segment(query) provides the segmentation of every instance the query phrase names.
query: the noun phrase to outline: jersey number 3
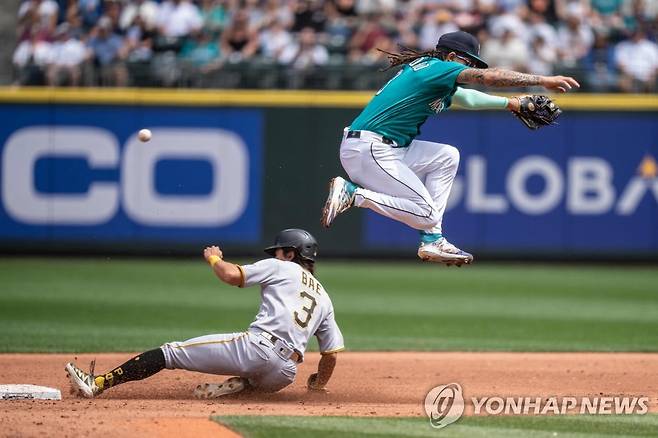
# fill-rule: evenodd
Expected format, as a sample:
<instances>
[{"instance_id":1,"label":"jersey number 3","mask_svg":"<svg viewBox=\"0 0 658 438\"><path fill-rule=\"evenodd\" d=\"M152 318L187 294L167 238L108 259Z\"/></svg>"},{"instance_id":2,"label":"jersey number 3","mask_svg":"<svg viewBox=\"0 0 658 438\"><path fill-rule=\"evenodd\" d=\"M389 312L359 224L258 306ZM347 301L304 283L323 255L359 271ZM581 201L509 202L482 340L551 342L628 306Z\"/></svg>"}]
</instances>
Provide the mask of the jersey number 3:
<instances>
[{"instance_id":1,"label":"jersey number 3","mask_svg":"<svg viewBox=\"0 0 658 438\"><path fill-rule=\"evenodd\" d=\"M311 295L304 291L299 294L302 298L310 301L310 307L302 307L302 312L294 312L295 321L300 327L305 328L309 325L308 324L317 305L316 299ZM300 317L300 313L305 314L303 321Z\"/></svg>"}]
</instances>

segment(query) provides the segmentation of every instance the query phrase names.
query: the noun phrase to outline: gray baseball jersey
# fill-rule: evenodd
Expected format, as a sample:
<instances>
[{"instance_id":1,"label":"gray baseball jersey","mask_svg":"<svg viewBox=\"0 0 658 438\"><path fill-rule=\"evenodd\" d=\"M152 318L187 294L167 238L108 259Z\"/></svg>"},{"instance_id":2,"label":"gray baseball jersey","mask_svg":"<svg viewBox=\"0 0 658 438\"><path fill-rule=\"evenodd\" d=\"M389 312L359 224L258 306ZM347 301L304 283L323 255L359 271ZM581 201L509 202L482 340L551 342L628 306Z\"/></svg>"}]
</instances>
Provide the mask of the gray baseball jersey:
<instances>
[{"instance_id":1,"label":"gray baseball jersey","mask_svg":"<svg viewBox=\"0 0 658 438\"><path fill-rule=\"evenodd\" d=\"M208 335L195 338L182 342L169 342L162 346L167 368L188 370L214 374L238 376L248 378L251 385L265 391L278 391L293 382L297 371L297 363L290 358L293 349L303 355L310 337L316 334L322 354L343 350L343 337L334 317L333 305L327 293L314 276L297 264L272 258L240 267L243 277L242 286L261 285L261 306L255 320L246 332ZM274 342L263 331L281 339Z\"/></svg>"},{"instance_id":2,"label":"gray baseball jersey","mask_svg":"<svg viewBox=\"0 0 658 438\"><path fill-rule=\"evenodd\" d=\"M290 343L294 349L303 354L312 335L317 337L321 353L337 352L344 348L342 334L335 320L333 305L329 296L319 281L309 272L296 263L271 258L262 260L254 264L242 266L243 286L261 285L261 306L255 320L249 328L266 331Z\"/></svg>"}]
</instances>

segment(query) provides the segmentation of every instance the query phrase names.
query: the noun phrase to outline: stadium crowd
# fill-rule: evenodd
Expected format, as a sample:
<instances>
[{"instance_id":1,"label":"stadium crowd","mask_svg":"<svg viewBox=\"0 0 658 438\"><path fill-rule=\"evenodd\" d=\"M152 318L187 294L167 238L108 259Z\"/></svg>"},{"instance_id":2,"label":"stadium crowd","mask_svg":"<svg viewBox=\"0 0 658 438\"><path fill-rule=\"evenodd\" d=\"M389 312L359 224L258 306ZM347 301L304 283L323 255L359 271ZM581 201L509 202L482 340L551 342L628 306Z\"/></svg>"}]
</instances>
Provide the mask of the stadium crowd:
<instances>
[{"instance_id":1,"label":"stadium crowd","mask_svg":"<svg viewBox=\"0 0 658 438\"><path fill-rule=\"evenodd\" d=\"M400 45L421 50L433 49L440 34L460 29L476 34L481 43L481 55L490 65L538 74L562 73L575 76L591 91L651 92L656 90L658 71L658 0L230 0L23 0L18 11L17 45L13 57L17 84L132 86L187 86L317 88L371 88L383 80L372 74L387 64L386 54L376 49L394 51Z\"/></svg>"}]
</instances>

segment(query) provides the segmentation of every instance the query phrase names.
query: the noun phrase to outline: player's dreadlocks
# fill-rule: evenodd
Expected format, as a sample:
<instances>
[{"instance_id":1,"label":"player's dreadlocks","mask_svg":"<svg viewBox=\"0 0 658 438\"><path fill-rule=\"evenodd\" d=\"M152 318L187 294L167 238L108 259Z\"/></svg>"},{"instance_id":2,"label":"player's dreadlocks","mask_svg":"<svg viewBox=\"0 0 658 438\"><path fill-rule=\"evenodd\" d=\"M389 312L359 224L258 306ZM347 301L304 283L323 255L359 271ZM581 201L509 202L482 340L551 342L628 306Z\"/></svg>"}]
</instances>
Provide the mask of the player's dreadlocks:
<instances>
[{"instance_id":1,"label":"player's dreadlocks","mask_svg":"<svg viewBox=\"0 0 658 438\"><path fill-rule=\"evenodd\" d=\"M433 57L441 59L444 59L448 52L446 49L441 48L424 51L418 51L414 49L399 45L400 51L399 53L393 53L378 48L378 50L388 55L389 65L386 67L381 69L381 71L386 71L394 67L401 65L408 64L421 57Z\"/></svg>"}]
</instances>

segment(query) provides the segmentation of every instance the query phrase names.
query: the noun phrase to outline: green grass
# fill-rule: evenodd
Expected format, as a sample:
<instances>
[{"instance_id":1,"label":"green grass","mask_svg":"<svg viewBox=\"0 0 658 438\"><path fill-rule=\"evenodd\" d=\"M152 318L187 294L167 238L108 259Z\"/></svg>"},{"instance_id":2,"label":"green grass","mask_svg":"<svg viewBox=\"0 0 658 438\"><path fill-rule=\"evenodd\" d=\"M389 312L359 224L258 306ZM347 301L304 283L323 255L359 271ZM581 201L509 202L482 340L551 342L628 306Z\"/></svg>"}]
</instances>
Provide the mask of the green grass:
<instances>
[{"instance_id":1,"label":"green grass","mask_svg":"<svg viewBox=\"0 0 658 438\"><path fill-rule=\"evenodd\" d=\"M249 438L287 438L295 436L312 436L316 438L332 438L338 436L359 437L430 437L434 438L487 437L523 438L528 437L620 437L655 436L658 429L658 416L654 415L577 416L525 416L463 417L458 422L441 429L432 429L427 418L374 418L352 417L294 417L272 416L223 416L212 418Z\"/></svg>"},{"instance_id":2,"label":"green grass","mask_svg":"<svg viewBox=\"0 0 658 438\"><path fill-rule=\"evenodd\" d=\"M367 262L320 262L318 276L333 297L337 316L350 350L498 350L525 351L658 351L658 271L654 268L546 264L542 265L482 264L460 269L417 263ZM97 259L6 259L0 259L0 352L59 352L134 351L203 334L239 331L244 329L256 314L259 302L258 288L239 289L220 284L202 261L181 260Z\"/></svg>"}]
</instances>

